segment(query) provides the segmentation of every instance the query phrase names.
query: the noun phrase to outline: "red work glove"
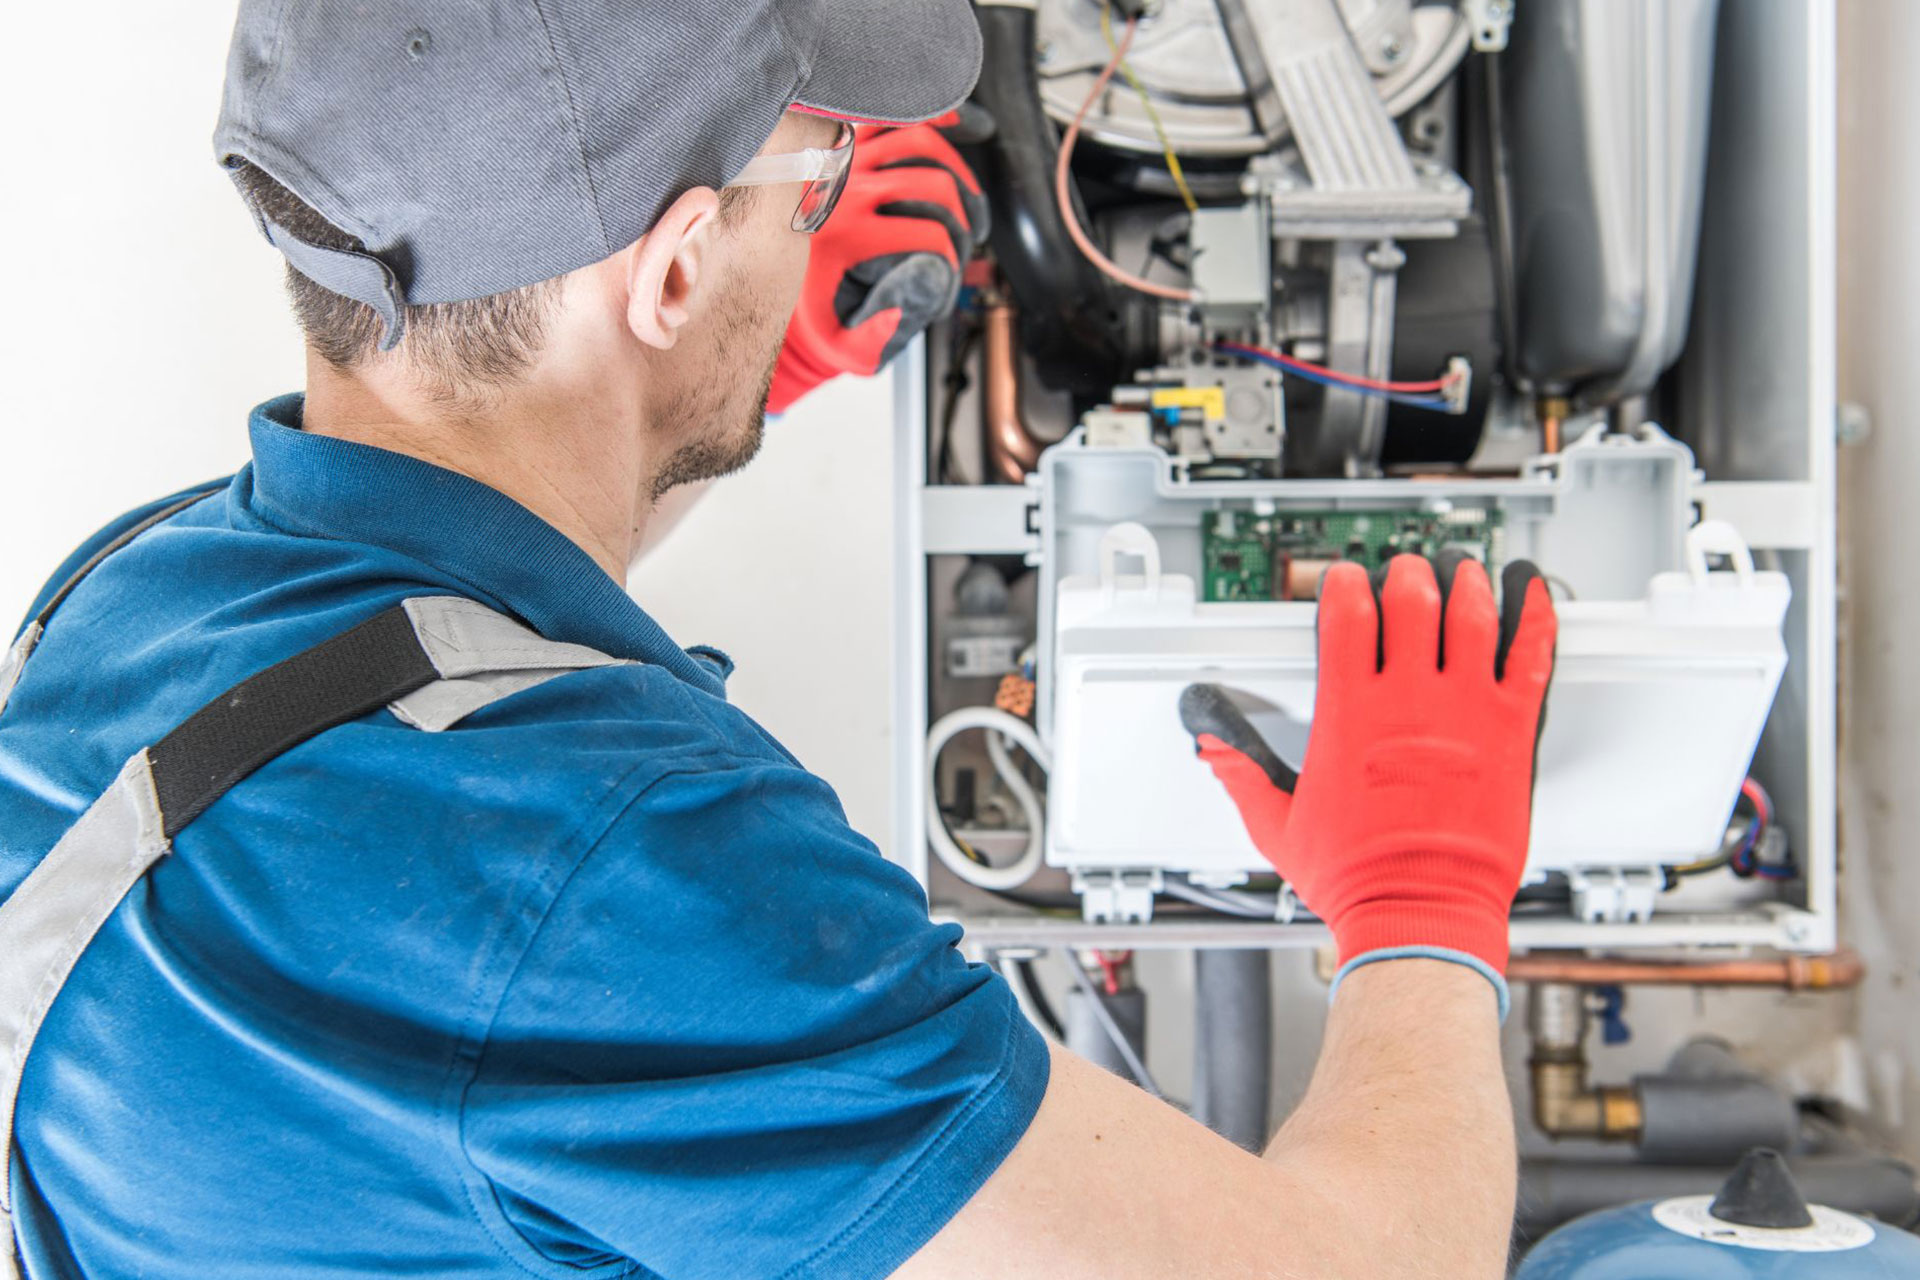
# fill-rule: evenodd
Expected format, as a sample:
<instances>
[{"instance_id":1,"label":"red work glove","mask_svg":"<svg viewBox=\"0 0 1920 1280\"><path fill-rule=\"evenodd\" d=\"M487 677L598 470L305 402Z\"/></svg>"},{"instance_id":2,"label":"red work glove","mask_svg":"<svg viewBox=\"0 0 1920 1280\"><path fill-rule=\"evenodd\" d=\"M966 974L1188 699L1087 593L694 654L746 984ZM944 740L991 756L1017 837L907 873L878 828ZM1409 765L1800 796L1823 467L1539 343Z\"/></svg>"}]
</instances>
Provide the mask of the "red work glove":
<instances>
[{"instance_id":1,"label":"red work glove","mask_svg":"<svg viewBox=\"0 0 1920 1280\"><path fill-rule=\"evenodd\" d=\"M939 127L959 124L957 113L935 121L906 127L859 126L847 187L828 223L815 234L801 298L792 316L773 380L767 410L779 414L820 383L842 373L872 374L893 358L917 334L955 307L965 263L988 236L988 211L976 179Z\"/></svg>"},{"instance_id":2,"label":"red work glove","mask_svg":"<svg viewBox=\"0 0 1920 1280\"><path fill-rule=\"evenodd\" d=\"M1514 561L1503 573L1504 608L1497 611L1486 571L1475 559L1443 556L1438 570L1423 557L1402 554L1393 560L1377 593L1359 564L1335 564L1323 581L1318 614L1319 661L1314 713L1304 763L1298 776L1277 757L1218 685L1190 685L1181 698L1181 715L1200 752L1237 805L1256 846L1308 906L1331 927L1344 972L1375 960L1424 955L1469 964L1494 981L1505 1016L1508 911L1523 872L1528 843L1536 742L1554 659L1557 621L1544 581L1530 563Z\"/></svg>"}]
</instances>

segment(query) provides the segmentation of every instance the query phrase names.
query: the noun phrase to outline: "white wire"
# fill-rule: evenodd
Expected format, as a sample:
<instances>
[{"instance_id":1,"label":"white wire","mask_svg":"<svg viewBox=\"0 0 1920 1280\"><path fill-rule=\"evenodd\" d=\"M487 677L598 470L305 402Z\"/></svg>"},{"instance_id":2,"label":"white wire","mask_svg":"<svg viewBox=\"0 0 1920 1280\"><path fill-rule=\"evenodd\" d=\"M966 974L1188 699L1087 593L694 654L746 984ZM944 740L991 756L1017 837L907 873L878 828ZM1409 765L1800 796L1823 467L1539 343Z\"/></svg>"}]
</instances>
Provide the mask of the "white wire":
<instances>
[{"instance_id":1,"label":"white wire","mask_svg":"<svg viewBox=\"0 0 1920 1280\"><path fill-rule=\"evenodd\" d=\"M1044 831L1044 813L1041 800L1013 758L1008 748L1010 740L1005 734L989 731L986 736L986 752L996 774L1019 806L1030 832Z\"/></svg>"},{"instance_id":2,"label":"white wire","mask_svg":"<svg viewBox=\"0 0 1920 1280\"><path fill-rule=\"evenodd\" d=\"M926 751L926 805L929 839L937 856L948 869L969 884L995 892L1016 889L1039 869L1044 845L1044 820L1036 794L1020 773L1000 739L1003 735L1024 750L1042 769L1050 769L1050 756L1031 726L1017 717L993 707L972 707L953 711L931 726ZM938 804L938 763L941 752L956 734L973 729L988 730L988 753L997 773L1019 803L1028 820L1027 845L1015 861L1002 867L983 866L967 858L949 831Z\"/></svg>"},{"instance_id":3,"label":"white wire","mask_svg":"<svg viewBox=\"0 0 1920 1280\"><path fill-rule=\"evenodd\" d=\"M1278 899L1241 891L1213 889L1191 884L1176 877L1169 877L1163 882L1162 891L1169 895L1227 914L1248 918L1270 920L1275 919L1279 906Z\"/></svg>"}]
</instances>

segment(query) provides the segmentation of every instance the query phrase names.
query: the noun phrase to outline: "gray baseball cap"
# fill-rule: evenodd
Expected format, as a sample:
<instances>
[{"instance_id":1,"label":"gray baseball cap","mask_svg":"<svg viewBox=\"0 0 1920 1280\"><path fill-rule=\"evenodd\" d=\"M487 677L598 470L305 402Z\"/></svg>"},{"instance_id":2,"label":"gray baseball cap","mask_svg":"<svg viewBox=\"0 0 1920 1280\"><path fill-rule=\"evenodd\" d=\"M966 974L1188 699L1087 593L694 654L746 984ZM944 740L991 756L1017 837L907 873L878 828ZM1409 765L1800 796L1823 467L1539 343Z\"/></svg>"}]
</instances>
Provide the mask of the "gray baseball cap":
<instances>
[{"instance_id":1,"label":"gray baseball cap","mask_svg":"<svg viewBox=\"0 0 1920 1280\"><path fill-rule=\"evenodd\" d=\"M365 253L308 244L255 210L261 230L301 272L323 287L373 306L388 323L383 348L399 340L403 306L481 297L554 277L609 256L640 238L675 197L694 186L721 186L746 165L791 105L857 120L904 123L937 116L965 99L980 69L980 33L968 0L274 0L240 0L214 149L223 166L248 161L366 246Z\"/></svg>"}]
</instances>

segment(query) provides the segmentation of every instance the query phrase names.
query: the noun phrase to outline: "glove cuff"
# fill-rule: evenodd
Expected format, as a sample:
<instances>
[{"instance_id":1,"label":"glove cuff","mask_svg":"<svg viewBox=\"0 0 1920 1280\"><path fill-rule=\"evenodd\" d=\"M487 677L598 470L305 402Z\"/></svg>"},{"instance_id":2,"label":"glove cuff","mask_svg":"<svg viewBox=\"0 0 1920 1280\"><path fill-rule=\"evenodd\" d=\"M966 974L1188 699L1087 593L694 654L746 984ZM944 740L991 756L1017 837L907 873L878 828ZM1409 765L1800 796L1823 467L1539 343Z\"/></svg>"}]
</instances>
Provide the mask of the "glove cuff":
<instances>
[{"instance_id":1,"label":"glove cuff","mask_svg":"<svg viewBox=\"0 0 1920 1280\"><path fill-rule=\"evenodd\" d=\"M1507 902L1480 902L1477 897L1459 896L1416 899L1399 898L1356 902L1329 922L1343 963L1369 953L1412 947L1434 948L1473 957L1494 974L1504 973L1509 954Z\"/></svg>"},{"instance_id":2,"label":"glove cuff","mask_svg":"<svg viewBox=\"0 0 1920 1280\"><path fill-rule=\"evenodd\" d=\"M1344 962L1336 973L1329 991L1329 1004L1333 1000L1343 979L1354 970L1372 963L1402 959L1433 959L1457 964L1470 969L1484 977L1493 987L1496 995L1499 1021L1504 1025L1510 1009L1510 989L1502 973L1474 954L1443 947L1415 945L1380 948L1364 952Z\"/></svg>"}]
</instances>

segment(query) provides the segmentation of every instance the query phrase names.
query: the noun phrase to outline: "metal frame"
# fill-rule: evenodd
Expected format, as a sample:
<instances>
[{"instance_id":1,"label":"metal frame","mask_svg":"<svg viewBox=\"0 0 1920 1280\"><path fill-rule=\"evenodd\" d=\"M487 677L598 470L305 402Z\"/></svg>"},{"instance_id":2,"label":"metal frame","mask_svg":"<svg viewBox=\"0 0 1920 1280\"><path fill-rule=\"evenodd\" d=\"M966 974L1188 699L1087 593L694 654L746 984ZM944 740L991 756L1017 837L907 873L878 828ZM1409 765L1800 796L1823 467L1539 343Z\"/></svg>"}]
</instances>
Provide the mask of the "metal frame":
<instances>
[{"instance_id":1,"label":"metal frame","mask_svg":"<svg viewBox=\"0 0 1920 1280\"><path fill-rule=\"evenodd\" d=\"M1835 215L1834 14L1831 0L1752 0L1736 8L1737 46L1800 59L1803 96L1779 104L1780 85L1769 83L1776 117L1751 127L1792 131L1785 148L1804 160L1800 190L1806 204L1784 216L1776 200L1764 218L1774 228L1742 231L1742 249L1771 255L1749 271L1779 275L1804 314L1804 327L1770 317L1772 345L1801 353L1786 380L1804 409L1766 422L1763 458L1735 460L1712 440L1697 443L1709 476L1693 493L1704 516L1732 522L1757 553L1778 553L1796 579L1796 609L1789 622L1790 680L1804 703L1789 742L1769 729L1771 746L1805 762L1791 780L1803 825L1794 835L1805 873L1803 905L1768 903L1660 915L1647 924L1584 924L1569 920L1518 919L1512 929L1516 950L1549 948L1826 951L1837 941L1835 572ZM927 557L961 553L1037 554L1040 542L1028 511L1038 505L1034 484L963 489L925 484L927 395L925 348L917 342L895 365L896 440L895 803L891 857L929 884L921 753L927 729ZM1326 942L1321 925L1163 918L1146 925L1100 925L999 911L967 911L935 899L934 914L963 922L975 947L1306 947ZM1687 405L1706 404L1736 443L1752 406L1722 387L1685 393ZM1365 498L1390 481L1324 481L1328 497ZM1730 321L1734 339L1760 342L1760 333ZM1750 363L1778 358L1772 348L1748 354ZM1461 487L1484 493L1487 483L1467 481ZM1226 481L1218 489L1225 498L1239 485Z\"/></svg>"}]
</instances>

